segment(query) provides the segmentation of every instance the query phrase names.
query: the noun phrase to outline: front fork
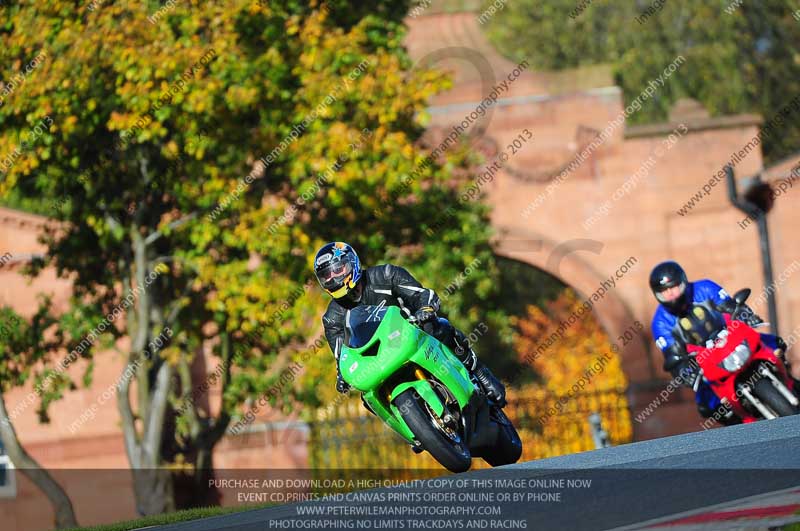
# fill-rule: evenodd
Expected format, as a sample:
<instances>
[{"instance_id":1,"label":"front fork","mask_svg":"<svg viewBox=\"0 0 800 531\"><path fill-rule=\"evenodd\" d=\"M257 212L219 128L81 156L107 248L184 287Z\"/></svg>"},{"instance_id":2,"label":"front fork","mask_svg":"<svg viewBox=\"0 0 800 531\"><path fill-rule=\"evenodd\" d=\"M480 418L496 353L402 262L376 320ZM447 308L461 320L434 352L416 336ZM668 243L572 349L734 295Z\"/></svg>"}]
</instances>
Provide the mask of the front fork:
<instances>
[{"instance_id":1,"label":"front fork","mask_svg":"<svg viewBox=\"0 0 800 531\"><path fill-rule=\"evenodd\" d=\"M765 364L761 364L758 369L759 374L771 380L773 385L792 406L797 407L800 403L798 399L775 375Z\"/></svg>"},{"instance_id":2,"label":"front fork","mask_svg":"<svg viewBox=\"0 0 800 531\"><path fill-rule=\"evenodd\" d=\"M765 419L770 420L777 418L750 390L746 385L740 387L743 396L748 399L749 403L751 403Z\"/></svg>"},{"instance_id":3,"label":"front fork","mask_svg":"<svg viewBox=\"0 0 800 531\"><path fill-rule=\"evenodd\" d=\"M792 406L796 407L800 404L800 400L786 387L782 381L778 379L774 373L766 363L760 363L756 370L756 373L769 380L778 391ZM758 411L765 419L769 420L777 418L775 414L760 401L752 392L748 385L744 384L736 388Z\"/></svg>"}]
</instances>

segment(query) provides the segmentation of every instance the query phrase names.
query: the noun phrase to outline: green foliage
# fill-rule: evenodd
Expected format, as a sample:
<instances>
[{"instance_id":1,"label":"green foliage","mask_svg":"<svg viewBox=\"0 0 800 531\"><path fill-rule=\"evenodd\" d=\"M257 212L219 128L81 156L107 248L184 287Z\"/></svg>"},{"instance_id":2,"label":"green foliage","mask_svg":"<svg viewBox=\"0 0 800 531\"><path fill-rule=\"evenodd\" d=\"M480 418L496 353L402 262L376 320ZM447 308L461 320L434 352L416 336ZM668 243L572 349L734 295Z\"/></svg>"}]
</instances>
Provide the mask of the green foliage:
<instances>
[{"instance_id":1,"label":"green foliage","mask_svg":"<svg viewBox=\"0 0 800 531\"><path fill-rule=\"evenodd\" d=\"M575 0L548 0L540 2L533 0L524 0L519 2L509 2L491 18L488 24L488 36L506 54L519 60L527 59L537 69L555 70L613 61L618 57L618 52L623 46L620 42L635 15L635 8L624 2L610 2L606 0L593 0L582 14L574 18L568 16L579 2ZM493 2L486 1L483 9L488 8Z\"/></svg>"},{"instance_id":2,"label":"green foliage","mask_svg":"<svg viewBox=\"0 0 800 531\"><path fill-rule=\"evenodd\" d=\"M675 101L686 96L697 99L714 115L748 112L760 113L767 119L775 115L800 89L800 24L792 15L794 8L788 2L745 2L729 14L730 0L715 0L707 2L667 2L654 14L646 16L647 2L637 3L594 0L578 16L570 17L578 2L574 0L524 0L509 3L490 20L489 37L504 53L518 60L524 58L543 69L562 69L601 63L613 63L617 81L622 88L626 102L630 102L680 54L687 59L658 92L628 119L634 124L664 120ZM784 123L764 144L766 160L775 161L796 151L800 136L800 121L795 118Z\"/></svg>"},{"instance_id":3,"label":"green foliage","mask_svg":"<svg viewBox=\"0 0 800 531\"><path fill-rule=\"evenodd\" d=\"M48 405L63 396L64 391L72 386L72 382L62 373L46 366L51 360L52 351L60 344L60 331L56 329L57 322L51 315L51 300L42 297L37 311L29 322L9 307L0 307L0 392L4 392L12 388L24 385L28 381L32 379L38 400L37 414L42 422L49 422L47 411ZM22 407L27 408L33 401L26 400Z\"/></svg>"},{"instance_id":4,"label":"green foliage","mask_svg":"<svg viewBox=\"0 0 800 531\"><path fill-rule=\"evenodd\" d=\"M496 290L497 271L489 245L489 212L480 202L458 203L461 188L469 184L474 161L462 151L425 168L412 183L406 179L429 153L420 143L428 97L450 85L439 72L412 69L412 61L401 45L406 1L356 7L338 1L321 10L312 2L179 2L154 24L146 18L154 12L136 3L100 2L94 11L68 1L24 2L11 10L0 37L0 79L15 75L37 50L46 49L47 59L0 106L0 161L16 151L24 138L32 141L14 157L0 186L0 197L54 204L53 217L64 223L47 231L47 264L74 281L74 308L58 322L57 347L68 351L116 307L124 312L105 332L107 340L130 338L133 346L123 353L130 362L143 364L135 377L139 396L150 396L160 366L173 367L169 402L174 405L203 385L188 369L203 348L222 366L236 360L217 380L224 393L221 411L214 419L192 406L184 408L175 438L188 455L193 444L210 440L209 429L220 435L231 418L247 410L245 403L267 395L274 406L288 411L298 400L314 406L334 397L334 366L326 347L304 363L305 375L286 386L280 375L305 355L321 331L321 316L328 299L310 282L314 252L324 242L338 238L352 242L368 265L391 260L409 268L424 284L442 290L477 258L482 264L447 303L446 312L468 332L478 320L489 319L500 332L507 323L502 309L488 304ZM443 221L431 238L424 231L438 219L443 204L453 204L456 215ZM175 333L166 348L147 347L166 326ZM50 124L42 134L30 132L42 119ZM100 340L81 356L89 359L100 350ZM159 270L153 282L143 286L144 275ZM137 416L149 415L147 399ZM130 293L137 294L129 306L123 302Z\"/></svg>"}]
</instances>

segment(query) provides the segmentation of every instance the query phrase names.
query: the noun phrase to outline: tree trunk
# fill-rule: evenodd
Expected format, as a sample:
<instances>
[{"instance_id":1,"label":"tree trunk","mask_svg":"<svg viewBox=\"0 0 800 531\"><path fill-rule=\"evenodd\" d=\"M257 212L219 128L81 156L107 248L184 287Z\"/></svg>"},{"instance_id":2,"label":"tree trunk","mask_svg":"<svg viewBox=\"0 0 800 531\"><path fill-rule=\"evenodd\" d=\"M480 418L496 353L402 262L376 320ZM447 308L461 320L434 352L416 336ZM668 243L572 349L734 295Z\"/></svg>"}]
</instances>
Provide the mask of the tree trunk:
<instances>
[{"instance_id":1,"label":"tree trunk","mask_svg":"<svg viewBox=\"0 0 800 531\"><path fill-rule=\"evenodd\" d=\"M193 507L217 505L222 501L219 490L211 485L215 475L213 460L213 452L216 445L223 437L230 423L231 417L225 410L224 403L224 397L231 378L231 367L233 359L233 347L230 335L223 332L220 336L221 364L223 369L221 374L220 413L217 418L205 417L201 418L198 414L196 401L192 401L190 406L186 411L190 426L190 441L187 455L191 457L194 465L191 481L191 497L186 507ZM191 372L187 363L181 367L182 385L187 389L192 389Z\"/></svg>"},{"instance_id":2,"label":"tree trunk","mask_svg":"<svg viewBox=\"0 0 800 531\"><path fill-rule=\"evenodd\" d=\"M157 350L148 350L148 344L152 339L152 330L161 328L162 312L157 300L148 290L149 283L146 278L148 271L148 245L135 225L130 232L134 263L133 275L138 293L138 300L135 312L128 320L128 331L132 341L130 358L118 384L117 399L126 451L131 466L137 510L142 515L160 514L175 510L173 482L171 471L163 466L162 452L165 418L171 386L173 370L168 362L160 358ZM139 385L139 406L138 417L133 413L130 397L130 384L134 377ZM125 286L129 292L133 292L133 286ZM137 430L137 422L141 422L141 430Z\"/></svg>"},{"instance_id":3,"label":"tree trunk","mask_svg":"<svg viewBox=\"0 0 800 531\"><path fill-rule=\"evenodd\" d=\"M123 372L118 393L118 404L121 414L125 444L132 470L134 491L138 513L142 515L161 514L175 509L172 475L169 469L162 467L161 453L163 428L172 371L167 362L162 362L158 369L151 400L148 410L142 413L143 432L140 438L136 433L135 421L131 411L128 392L132 371Z\"/></svg>"},{"instance_id":4,"label":"tree trunk","mask_svg":"<svg viewBox=\"0 0 800 531\"><path fill-rule=\"evenodd\" d=\"M55 526L59 529L70 528L78 526L71 501L65 491L52 477L49 473L38 464L24 449L20 443L15 430L10 421L2 393L0 393L0 437L6 452L17 469L39 488L49 498L55 514Z\"/></svg>"},{"instance_id":5,"label":"tree trunk","mask_svg":"<svg viewBox=\"0 0 800 531\"><path fill-rule=\"evenodd\" d=\"M175 511L171 471L166 468L133 469L133 484L137 511L141 516L156 515Z\"/></svg>"},{"instance_id":6,"label":"tree trunk","mask_svg":"<svg viewBox=\"0 0 800 531\"><path fill-rule=\"evenodd\" d=\"M211 448L200 448L197 453L194 465L194 472L191 492L193 496L188 507L205 507L209 506L220 505L222 500L219 490L214 486L212 481L215 477L215 473L213 465L213 447Z\"/></svg>"}]
</instances>

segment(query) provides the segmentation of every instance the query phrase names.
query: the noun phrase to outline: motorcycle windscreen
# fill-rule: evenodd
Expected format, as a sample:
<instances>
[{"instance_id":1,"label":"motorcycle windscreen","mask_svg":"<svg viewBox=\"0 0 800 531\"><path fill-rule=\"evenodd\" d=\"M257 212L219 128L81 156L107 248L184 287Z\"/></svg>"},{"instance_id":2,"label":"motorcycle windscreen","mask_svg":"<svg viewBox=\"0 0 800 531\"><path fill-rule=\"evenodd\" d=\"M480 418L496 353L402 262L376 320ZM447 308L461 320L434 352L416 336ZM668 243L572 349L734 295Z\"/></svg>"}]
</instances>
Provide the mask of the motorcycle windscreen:
<instances>
[{"instance_id":1,"label":"motorcycle windscreen","mask_svg":"<svg viewBox=\"0 0 800 531\"><path fill-rule=\"evenodd\" d=\"M385 315L387 307L384 305L364 305L352 309L347 312L345 336L346 344L351 348L360 348L367 344L373 336Z\"/></svg>"},{"instance_id":2,"label":"motorcycle windscreen","mask_svg":"<svg viewBox=\"0 0 800 531\"><path fill-rule=\"evenodd\" d=\"M700 304L695 304L687 314L686 316L679 318L678 323L683 332L683 337L687 342L695 345L704 346L711 340L717 337L720 332L726 329L726 324L723 316L718 312L707 306Z\"/></svg>"}]
</instances>

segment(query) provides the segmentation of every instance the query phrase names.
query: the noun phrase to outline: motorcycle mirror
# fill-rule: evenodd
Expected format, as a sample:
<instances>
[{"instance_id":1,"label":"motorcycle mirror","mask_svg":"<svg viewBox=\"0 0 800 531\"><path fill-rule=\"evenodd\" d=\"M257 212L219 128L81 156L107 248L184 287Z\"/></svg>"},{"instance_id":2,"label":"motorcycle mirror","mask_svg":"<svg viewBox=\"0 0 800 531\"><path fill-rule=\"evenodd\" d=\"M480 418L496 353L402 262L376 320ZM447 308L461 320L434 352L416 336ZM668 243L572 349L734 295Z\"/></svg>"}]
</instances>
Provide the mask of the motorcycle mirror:
<instances>
[{"instance_id":1,"label":"motorcycle mirror","mask_svg":"<svg viewBox=\"0 0 800 531\"><path fill-rule=\"evenodd\" d=\"M745 288L738 291L734 294L734 300L738 306L743 305L752 292L749 288Z\"/></svg>"}]
</instances>

